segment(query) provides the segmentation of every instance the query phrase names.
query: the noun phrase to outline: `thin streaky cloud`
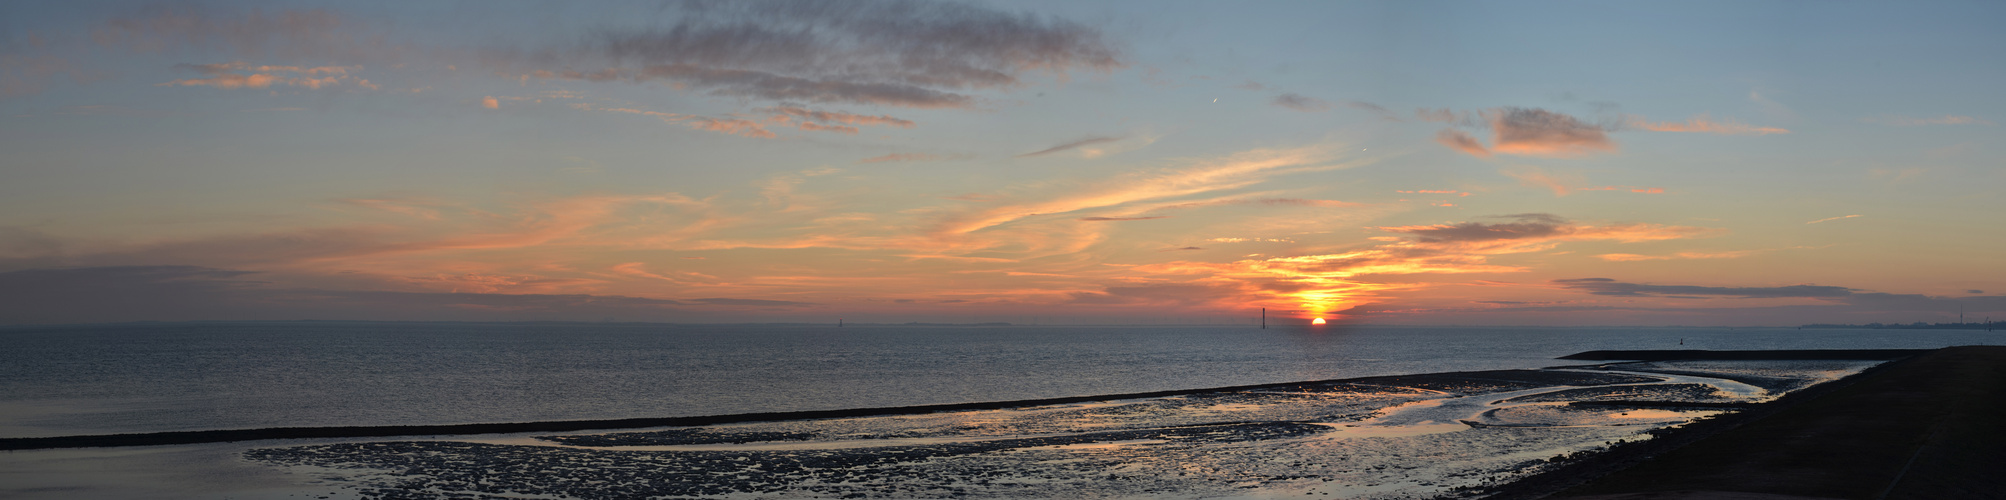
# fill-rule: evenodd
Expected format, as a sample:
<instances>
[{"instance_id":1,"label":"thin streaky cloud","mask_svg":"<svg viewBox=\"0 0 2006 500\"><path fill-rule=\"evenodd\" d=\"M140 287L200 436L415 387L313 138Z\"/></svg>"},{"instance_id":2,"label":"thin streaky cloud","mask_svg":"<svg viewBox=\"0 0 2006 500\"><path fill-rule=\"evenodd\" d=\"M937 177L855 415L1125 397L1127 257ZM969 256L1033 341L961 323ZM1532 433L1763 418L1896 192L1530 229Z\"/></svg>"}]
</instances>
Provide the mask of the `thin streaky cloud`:
<instances>
[{"instance_id":1,"label":"thin streaky cloud","mask_svg":"<svg viewBox=\"0 0 2006 500\"><path fill-rule=\"evenodd\" d=\"M1487 158L1491 156L1491 152L1476 138L1462 131L1450 128L1439 131L1434 139L1439 143L1460 152L1481 158Z\"/></svg>"},{"instance_id":2,"label":"thin streaky cloud","mask_svg":"<svg viewBox=\"0 0 2006 500\"><path fill-rule=\"evenodd\" d=\"M1081 221L1124 221L1147 220L1168 218L1171 216L1148 216L1126 217L1103 217L1097 216L1095 217L1084 217L1077 219Z\"/></svg>"},{"instance_id":3,"label":"thin streaky cloud","mask_svg":"<svg viewBox=\"0 0 2006 500\"><path fill-rule=\"evenodd\" d=\"M1250 186L1282 174L1340 169L1366 164L1371 160L1340 162L1333 146L1321 145L1291 149L1262 149L1246 151L1226 157L1199 161L1195 166L1179 170L1135 173L1107 180L1101 187L1068 193L1044 200L995 207L954 217L934 227L930 232L937 237L963 235L1040 214L1056 214L1143 201L1169 198Z\"/></svg>"},{"instance_id":4,"label":"thin streaky cloud","mask_svg":"<svg viewBox=\"0 0 2006 500\"><path fill-rule=\"evenodd\" d=\"M1791 133L1787 129L1757 126L1736 122L1731 119L1717 121L1702 113L1683 122L1651 122L1640 116L1628 116L1625 122L1626 127L1650 131L1708 133L1726 135L1762 135Z\"/></svg>"},{"instance_id":5,"label":"thin streaky cloud","mask_svg":"<svg viewBox=\"0 0 2006 500\"><path fill-rule=\"evenodd\" d=\"M1086 146L1115 142L1122 139L1119 137L1092 136L1052 146L1042 150L1016 155L1015 158L1036 157L1080 148Z\"/></svg>"},{"instance_id":6,"label":"thin streaky cloud","mask_svg":"<svg viewBox=\"0 0 2006 500\"><path fill-rule=\"evenodd\" d=\"M315 89L345 85L378 91L380 86L349 74L350 70L361 67L343 67L255 66L240 62L218 64L178 65L183 69L190 69L205 74L208 78L195 78L175 80L158 84L158 86L206 86L221 89L265 89L275 86L285 86Z\"/></svg>"},{"instance_id":7,"label":"thin streaky cloud","mask_svg":"<svg viewBox=\"0 0 2006 500\"><path fill-rule=\"evenodd\" d=\"M804 120L839 123L849 125L883 125L904 128L913 128L916 124L911 121L883 115L874 116L816 110L790 106L777 106L757 110Z\"/></svg>"},{"instance_id":8,"label":"thin streaky cloud","mask_svg":"<svg viewBox=\"0 0 2006 500\"><path fill-rule=\"evenodd\" d=\"M1936 117L1920 118L1888 115L1884 116L1863 118L1862 121L1887 125L1910 127L1917 126L1940 125L1998 125L1993 122L1969 116L1953 115L1947 115Z\"/></svg>"},{"instance_id":9,"label":"thin streaky cloud","mask_svg":"<svg viewBox=\"0 0 2006 500\"><path fill-rule=\"evenodd\" d=\"M1274 98L1272 102L1275 105L1301 112L1323 112L1328 111L1332 108L1332 104L1325 100L1293 93L1285 93Z\"/></svg>"},{"instance_id":10,"label":"thin streaky cloud","mask_svg":"<svg viewBox=\"0 0 2006 500\"><path fill-rule=\"evenodd\" d=\"M937 161L967 159L970 155L943 155L927 153L894 153L856 160L856 163L862 164L873 163Z\"/></svg>"},{"instance_id":11,"label":"thin streaky cloud","mask_svg":"<svg viewBox=\"0 0 2006 500\"><path fill-rule=\"evenodd\" d=\"M1650 261L1655 260L1682 260L1705 259L1730 259L1744 257L1761 251L1748 251L1708 252L1681 252L1670 255L1649 255L1618 253L1597 255L1596 257L1606 261L1617 262Z\"/></svg>"},{"instance_id":12,"label":"thin streaky cloud","mask_svg":"<svg viewBox=\"0 0 2006 500\"><path fill-rule=\"evenodd\" d=\"M1682 285L1654 285L1623 282L1607 278L1582 278L1578 279L1556 279L1550 281L1564 289L1585 291L1594 295L1640 297L1651 296L1717 296L1747 298L1833 298L1844 297L1854 294L1854 289L1838 286L1796 285L1776 287L1725 287Z\"/></svg>"},{"instance_id":13,"label":"thin streaky cloud","mask_svg":"<svg viewBox=\"0 0 2006 500\"><path fill-rule=\"evenodd\" d=\"M1819 223L1837 220L1861 217L1863 215L1855 214L1853 215L1849 215L1820 219L1807 222L1805 224L1817 224Z\"/></svg>"},{"instance_id":14,"label":"thin streaky cloud","mask_svg":"<svg viewBox=\"0 0 2006 500\"><path fill-rule=\"evenodd\" d=\"M1377 104L1364 101L1353 100L1345 102L1345 106L1371 112L1388 121L1402 121L1393 111Z\"/></svg>"},{"instance_id":15,"label":"thin streaky cloud","mask_svg":"<svg viewBox=\"0 0 2006 500\"><path fill-rule=\"evenodd\" d=\"M1550 171L1536 166L1520 165L1499 170L1501 174L1517 179L1522 185L1533 187L1542 187L1552 190L1556 196L1565 196L1578 189L1586 181L1581 176L1571 173L1556 171Z\"/></svg>"},{"instance_id":16,"label":"thin streaky cloud","mask_svg":"<svg viewBox=\"0 0 2006 500\"><path fill-rule=\"evenodd\" d=\"M613 108L596 106L585 103L576 103L569 105L574 109L639 115L653 117L668 123L684 125L693 129L710 131L754 138L775 138L778 136L759 122L740 118L717 118L704 116L662 112L629 108Z\"/></svg>"}]
</instances>

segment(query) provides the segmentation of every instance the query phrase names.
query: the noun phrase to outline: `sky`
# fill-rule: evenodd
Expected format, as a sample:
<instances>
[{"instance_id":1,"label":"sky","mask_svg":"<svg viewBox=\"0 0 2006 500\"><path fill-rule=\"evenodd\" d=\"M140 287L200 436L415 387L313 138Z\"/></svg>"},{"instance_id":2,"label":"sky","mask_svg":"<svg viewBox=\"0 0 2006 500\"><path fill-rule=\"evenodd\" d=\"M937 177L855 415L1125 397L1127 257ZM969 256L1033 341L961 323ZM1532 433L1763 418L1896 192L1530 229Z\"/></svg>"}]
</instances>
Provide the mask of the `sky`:
<instances>
[{"instance_id":1,"label":"sky","mask_svg":"<svg viewBox=\"0 0 2006 500\"><path fill-rule=\"evenodd\" d=\"M210 320L360 320L1249 324L1258 317L1397 325L1770 325L2006 319L2006 97L2006 4L1995 2L685 2L23 2L0 2L0 324Z\"/></svg>"}]
</instances>

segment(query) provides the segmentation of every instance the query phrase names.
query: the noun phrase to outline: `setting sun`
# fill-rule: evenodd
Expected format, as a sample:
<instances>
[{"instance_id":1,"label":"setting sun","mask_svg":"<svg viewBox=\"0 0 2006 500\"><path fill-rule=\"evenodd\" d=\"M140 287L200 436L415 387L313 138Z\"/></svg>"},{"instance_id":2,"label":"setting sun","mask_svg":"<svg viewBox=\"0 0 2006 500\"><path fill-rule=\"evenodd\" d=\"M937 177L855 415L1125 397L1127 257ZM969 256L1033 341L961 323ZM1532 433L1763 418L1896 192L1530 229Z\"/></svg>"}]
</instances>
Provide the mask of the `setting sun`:
<instances>
[{"instance_id":1,"label":"setting sun","mask_svg":"<svg viewBox=\"0 0 2006 500\"><path fill-rule=\"evenodd\" d=\"M1326 320L1320 317L1313 319L1312 324L1315 325L1322 325L1326 324Z\"/></svg>"}]
</instances>

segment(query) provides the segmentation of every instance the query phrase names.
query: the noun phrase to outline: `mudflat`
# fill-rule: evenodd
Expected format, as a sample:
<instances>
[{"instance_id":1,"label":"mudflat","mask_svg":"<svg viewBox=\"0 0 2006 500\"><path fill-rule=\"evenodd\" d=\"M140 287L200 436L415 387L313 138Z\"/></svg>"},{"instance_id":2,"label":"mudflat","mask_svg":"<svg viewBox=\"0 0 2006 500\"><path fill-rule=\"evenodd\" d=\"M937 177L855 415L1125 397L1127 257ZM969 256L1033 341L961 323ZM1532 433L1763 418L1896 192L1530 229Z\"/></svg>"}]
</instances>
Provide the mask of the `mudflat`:
<instances>
[{"instance_id":1,"label":"mudflat","mask_svg":"<svg viewBox=\"0 0 2006 500\"><path fill-rule=\"evenodd\" d=\"M1900 499L2006 498L2006 425L2006 346L1971 346L1940 349L1889 364L1861 375L1855 382L1810 399L1791 402L1783 409L1555 495L1565 499L1821 498Z\"/></svg>"}]
</instances>

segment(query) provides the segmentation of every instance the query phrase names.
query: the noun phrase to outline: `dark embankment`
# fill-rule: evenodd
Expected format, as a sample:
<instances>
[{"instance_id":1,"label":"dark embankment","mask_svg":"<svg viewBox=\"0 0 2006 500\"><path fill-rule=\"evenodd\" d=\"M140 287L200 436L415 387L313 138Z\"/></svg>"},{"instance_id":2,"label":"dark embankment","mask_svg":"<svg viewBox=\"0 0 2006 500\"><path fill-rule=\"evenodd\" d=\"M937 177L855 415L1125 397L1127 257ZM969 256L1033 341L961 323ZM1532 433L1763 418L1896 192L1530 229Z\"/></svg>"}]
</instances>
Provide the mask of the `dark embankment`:
<instances>
[{"instance_id":1,"label":"dark embankment","mask_svg":"<svg viewBox=\"0 0 2006 500\"><path fill-rule=\"evenodd\" d=\"M1926 349L1879 349L1875 350L1756 350L1734 351L1694 350L1624 350L1590 351L1564 356L1556 359L1579 360L1619 360L1642 361L1702 360L1890 360L1930 352Z\"/></svg>"},{"instance_id":2,"label":"dark embankment","mask_svg":"<svg viewBox=\"0 0 2006 500\"><path fill-rule=\"evenodd\" d=\"M2006 481L1998 472L2006 469L2006 430L1999 417L2006 414L2006 346L1972 346L1941 349L1876 367L1851 378L1810 388L1753 409L1658 433L1657 438L1624 446L1501 488L1496 498L1540 498L1553 491L1561 492L1548 498L1614 500L1729 498L1759 498L1763 495L1822 498L1894 499L2006 498Z\"/></svg>"},{"instance_id":3,"label":"dark embankment","mask_svg":"<svg viewBox=\"0 0 2006 500\"><path fill-rule=\"evenodd\" d=\"M1609 376L1533 370L1502 370L1310 381L1135 393L987 402L926 405L895 407L756 413L704 416L475 424L321 427L292 427L23 438L0 438L0 450L13 450L171 445L285 439L359 438L522 433L537 433L712 425L749 422L889 416L959 411L1000 409L1115 400L1152 398L1235 391L1285 389L1355 382L1402 382L1416 384L1430 381L1472 379L1491 384L1572 385L1596 385Z\"/></svg>"}]
</instances>

